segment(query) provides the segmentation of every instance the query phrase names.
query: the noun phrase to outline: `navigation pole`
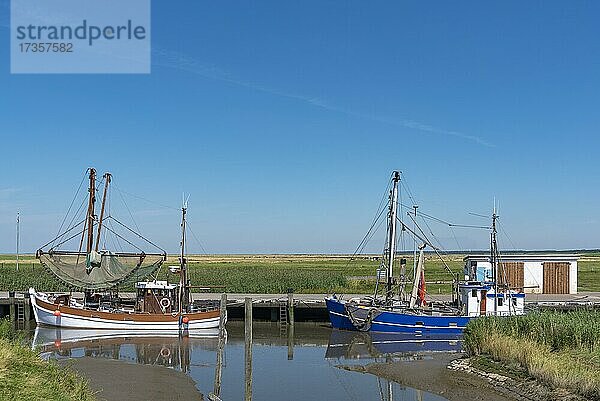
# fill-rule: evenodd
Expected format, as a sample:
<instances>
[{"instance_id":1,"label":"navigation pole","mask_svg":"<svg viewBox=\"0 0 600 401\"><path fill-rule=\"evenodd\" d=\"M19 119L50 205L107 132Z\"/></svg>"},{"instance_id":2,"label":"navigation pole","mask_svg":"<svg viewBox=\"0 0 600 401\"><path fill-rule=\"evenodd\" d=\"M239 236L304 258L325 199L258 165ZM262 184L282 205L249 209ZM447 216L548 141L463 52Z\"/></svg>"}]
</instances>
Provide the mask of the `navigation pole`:
<instances>
[{"instance_id":1,"label":"navigation pole","mask_svg":"<svg viewBox=\"0 0 600 401\"><path fill-rule=\"evenodd\" d=\"M498 217L496 213L496 208L494 204L494 210L492 216L491 248L491 260L494 277L494 315L497 315L498 299L498 277L499 279L498 271L497 248L497 237L496 221Z\"/></svg>"}]
</instances>

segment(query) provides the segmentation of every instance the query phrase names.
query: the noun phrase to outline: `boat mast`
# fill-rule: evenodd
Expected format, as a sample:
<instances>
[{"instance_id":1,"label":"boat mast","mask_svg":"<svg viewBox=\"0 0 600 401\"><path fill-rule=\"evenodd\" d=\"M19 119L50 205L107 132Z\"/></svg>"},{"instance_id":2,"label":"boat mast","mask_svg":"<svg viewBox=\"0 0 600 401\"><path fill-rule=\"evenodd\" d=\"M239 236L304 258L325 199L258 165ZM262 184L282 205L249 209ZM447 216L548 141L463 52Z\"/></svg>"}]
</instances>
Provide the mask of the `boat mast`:
<instances>
[{"instance_id":1,"label":"boat mast","mask_svg":"<svg viewBox=\"0 0 600 401\"><path fill-rule=\"evenodd\" d=\"M393 274L393 263L395 254L397 217L398 193L398 183L400 179L400 174L398 171L394 171L392 180L393 184L391 195L390 209L389 213L390 219L390 226L388 242L388 268L387 275L386 298L386 305L392 298Z\"/></svg>"},{"instance_id":2,"label":"boat mast","mask_svg":"<svg viewBox=\"0 0 600 401\"><path fill-rule=\"evenodd\" d=\"M96 253L98 251L101 235L101 229L104 216L107 193L108 187L111 181L111 174L107 172L103 177L105 180L101 209L100 217L98 223L97 235L95 249Z\"/></svg>"},{"instance_id":3,"label":"boat mast","mask_svg":"<svg viewBox=\"0 0 600 401\"><path fill-rule=\"evenodd\" d=\"M185 201L182 207L182 220L181 224L182 234L181 244L180 263L180 284L179 282L180 290L180 313L187 310L189 303L189 290L187 280L187 266L185 256L186 223L186 219L187 205Z\"/></svg>"},{"instance_id":4,"label":"boat mast","mask_svg":"<svg viewBox=\"0 0 600 401\"><path fill-rule=\"evenodd\" d=\"M87 215L88 230L88 234L86 252L88 254L92 251L93 247L93 230L94 218L95 194L95 189L96 171L94 168L90 168L89 181L90 179L89 188L89 199Z\"/></svg>"},{"instance_id":5,"label":"boat mast","mask_svg":"<svg viewBox=\"0 0 600 401\"><path fill-rule=\"evenodd\" d=\"M417 264L417 238L413 237L414 244L413 261L413 281L416 276ZM413 230L416 231L416 222L418 205L413 205L414 213Z\"/></svg>"}]
</instances>

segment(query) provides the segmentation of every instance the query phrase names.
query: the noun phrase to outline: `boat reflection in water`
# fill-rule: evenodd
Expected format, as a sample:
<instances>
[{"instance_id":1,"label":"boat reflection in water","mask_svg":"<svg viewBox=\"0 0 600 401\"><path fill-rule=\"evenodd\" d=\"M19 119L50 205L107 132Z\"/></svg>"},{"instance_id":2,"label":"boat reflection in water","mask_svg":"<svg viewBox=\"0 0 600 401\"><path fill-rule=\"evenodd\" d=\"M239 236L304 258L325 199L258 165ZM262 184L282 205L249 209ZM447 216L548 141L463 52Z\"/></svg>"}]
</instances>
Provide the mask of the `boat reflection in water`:
<instances>
[{"instance_id":1,"label":"boat reflection in water","mask_svg":"<svg viewBox=\"0 0 600 401\"><path fill-rule=\"evenodd\" d=\"M146 330L133 331L113 330L69 329L62 328L42 327L38 326L35 331L32 346L38 349L43 357L88 357L112 359L148 365L160 365L188 373L190 366L192 348L212 352L218 351L218 343L219 329L196 330L185 336L180 337L177 331L171 333L167 332L153 333Z\"/></svg>"},{"instance_id":2,"label":"boat reflection in water","mask_svg":"<svg viewBox=\"0 0 600 401\"><path fill-rule=\"evenodd\" d=\"M376 339L373 335L333 330L320 323L296 322L294 326L281 326L276 323L264 322L253 322L252 341L246 341L244 322L230 321L227 325L227 340L220 351L218 331L198 330L190 333L189 337L180 338L176 332L172 335L100 330L76 330L42 327L36 330L34 343L47 358L75 358L87 356L97 358L118 359L126 362L149 365L160 365L181 371L193 380L199 393L211 400L210 393L218 394L221 400L239 400L248 399L247 388L251 389L251 399L262 401L297 400L338 400L342 399L365 400L382 399L386 401L412 400L443 401L443 397L382 379L340 368L333 358L356 358L360 354L362 359L350 359L353 364L367 363L377 359L391 343ZM252 347L251 364L246 359L248 346ZM251 375L246 375L248 365Z\"/></svg>"},{"instance_id":3,"label":"boat reflection in water","mask_svg":"<svg viewBox=\"0 0 600 401\"><path fill-rule=\"evenodd\" d=\"M397 361L407 361L431 359L434 353L450 353L462 351L460 334L441 335L437 334L362 332L332 329L325 357L329 360L343 361L345 363L334 366L340 370L365 372L359 367L372 363L387 363ZM421 401L426 400L442 400L446 398L417 389L412 389L390 380L375 376L373 380L379 390L378 399L382 401L409 400Z\"/></svg>"},{"instance_id":4,"label":"boat reflection in water","mask_svg":"<svg viewBox=\"0 0 600 401\"><path fill-rule=\"evenodd\" d=\"M331 333L326 353L326 359L349 359L372 358L396 356L404 357L425 354L433 352L462 352L462 334L448 334L444 335L434 334L406 333L387 333L347 331L334 329Z\"/></svg>"}]
</instances>

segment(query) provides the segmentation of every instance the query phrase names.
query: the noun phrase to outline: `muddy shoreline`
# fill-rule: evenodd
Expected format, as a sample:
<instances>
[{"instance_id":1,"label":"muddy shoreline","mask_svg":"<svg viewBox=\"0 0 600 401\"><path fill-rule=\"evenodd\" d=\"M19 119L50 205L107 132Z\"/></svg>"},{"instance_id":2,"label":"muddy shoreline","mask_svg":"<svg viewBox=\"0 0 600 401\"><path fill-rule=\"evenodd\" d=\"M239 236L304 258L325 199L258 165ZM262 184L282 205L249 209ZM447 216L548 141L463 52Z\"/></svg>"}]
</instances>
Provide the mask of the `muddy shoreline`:
<instances>
[{"instance_id":1,"label":"muddy shoreline","mask_svg":"<svg viewBox=\"0 0 600 401\"><path fill-rule=\"evenodd\" d=\"M414 361L398 361L382 363L372 363L365 365L340 365L339 367L348 370L371 374L417 389L439 395L449 400L489 400L493 401L508 400L529 400L533 401L558 400L578 401L585 399L562 389L554 389L527 377L514 377L484 370L471 359L466 357L462 354L453 354L441 353L434 354L432 358Z\"/></svg>"},{"instance_id":2,"label":"muddy shoreline","mask_svg":"<svg viewBox=\"0 0 600 401\"><path fill-rule=\"evenodd\" d=\"M486 400L493 401L516 400L517 398L511 397L498 391L488 382L477 376L466 372L447 369L448 365L454 360L462 357L462 354L434 353L431 358L420 360L385 362L387 363L370 363L365 365L339 366L345 369L371 374L394 381L403 385L439 395L450 400Z\"/></svg>"},{"instance_id":3,"label":"muddy shoreline","mask_svg":"<svg viewBox=\"0 0 600 401\"><path fill-rule=\"evenodd\" d=\"M98 401L128 400L133 401L162 400L202 400L207 399L197 389L194 381L183 373L167 367L136 364L102 358L82 357L61 361L61 363L71 368L89 381L90 388L95 392Z\"/></svg>"}]
</instances>

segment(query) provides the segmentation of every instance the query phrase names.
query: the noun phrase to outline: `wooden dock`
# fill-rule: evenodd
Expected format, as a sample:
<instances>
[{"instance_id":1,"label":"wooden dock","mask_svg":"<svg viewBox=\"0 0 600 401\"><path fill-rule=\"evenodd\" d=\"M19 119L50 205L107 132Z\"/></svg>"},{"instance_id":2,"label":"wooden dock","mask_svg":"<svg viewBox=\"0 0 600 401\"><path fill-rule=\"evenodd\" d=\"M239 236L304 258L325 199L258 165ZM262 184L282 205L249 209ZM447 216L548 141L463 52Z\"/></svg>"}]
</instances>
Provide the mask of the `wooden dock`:
<instances>
[{"instance_id":1,"label":"wooden dock","mask_svg":"<svg viewBox=\"0 0 600 401\"><path fill-rule=\"evenodd\" d=\"M244 320L246 298L251 298L253 320L279 322L282 327L282 332L293 326L295 322L328 322L329 318L324 300L325 296L320 294L295 294L291 293L285 294L227 294L227 315L229 320ZM582 293L578 294L554 296L545 294L530 294L526 300L527 309L567 311L576 310L600 310L600 293ZM0 317L8 316L12 322L21 323L27 323L35 319L28 294L24 292L0 292ZM196 293L192 295L195 303L203 300L219 300L222 294L216 293ZM432 296L435 301L448 301L450 296ZM134 297L134 294L120 294L125 297ZM359 295L345 295L345 299Z\"/></svg>"},{"instance_id":2,"label":"wooden dock","mask_svg":"<svg viewBox=\"0 0 600 401\"><path fill-rule=\"evenodd\" d=\"M0 298L0 317L9 316L10 321L21 324L27 324L32 320L34 320L33 311L30 303L30 299L28 294L21 292L9 292L7 297Z\"/></svg>"}]
</instances>

